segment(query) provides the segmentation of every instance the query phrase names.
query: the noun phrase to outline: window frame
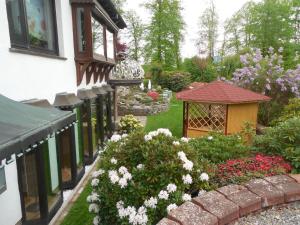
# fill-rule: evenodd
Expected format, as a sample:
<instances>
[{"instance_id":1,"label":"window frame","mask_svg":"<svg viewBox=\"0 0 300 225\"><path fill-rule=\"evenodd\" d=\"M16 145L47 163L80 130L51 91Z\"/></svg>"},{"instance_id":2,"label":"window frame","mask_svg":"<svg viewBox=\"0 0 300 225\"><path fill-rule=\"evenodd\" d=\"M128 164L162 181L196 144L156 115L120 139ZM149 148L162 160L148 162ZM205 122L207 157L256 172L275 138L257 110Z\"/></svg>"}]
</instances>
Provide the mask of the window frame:
<instances>
[{"instance_id":1,"label":"window frame","mask_svg":"<svg viewBox=\"0 0 300 225\"><path fill-rule=\"evenodd\" d=\"M31 45L29 38L28 23L26 10L25 0L17 0L19 5L20 15L21 19L20 20L21 25L22 39L19 43L15 43L14 35L11 30L12 30L12 18L13 18L8 6L8 0L6 0L7 12L7 16L9 25L9 29L11 48L20 49L41 53L59 56L58 35L57 22L56 11L56 7L55 0L46 0L49 1L53 27L52 25L52 27L54 42L54 46L53 50L43 48Z\"/></svg>"},{"instance_id":2,"label":"window frame","mask_svg":"<svg viewBox=\"0 0 300 225\"><path fill-rule=\"evenodd\" d=\"M5 174L6 176L5 171L5 167L3 166L1 167L0 165L0 175L1 173L4 178L4 183L1 187L1 182L0 185L0 195L6 191L7 189L7 185L6 178Z\"/></svg>"}]
</instances>

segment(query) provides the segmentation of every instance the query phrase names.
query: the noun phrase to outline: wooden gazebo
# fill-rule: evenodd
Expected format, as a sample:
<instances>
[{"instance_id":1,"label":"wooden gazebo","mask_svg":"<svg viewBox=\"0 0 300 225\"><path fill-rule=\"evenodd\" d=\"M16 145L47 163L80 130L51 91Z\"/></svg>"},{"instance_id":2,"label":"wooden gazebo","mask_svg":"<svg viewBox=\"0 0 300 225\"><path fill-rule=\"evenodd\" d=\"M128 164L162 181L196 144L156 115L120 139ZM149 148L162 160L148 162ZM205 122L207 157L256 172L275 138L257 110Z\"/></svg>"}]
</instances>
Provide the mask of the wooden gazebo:
<instances>
[{"instance_id":1,"label":"wooden gazebo","mask_svg":"<svg viewBox=\"0 0 300 225\"><path fill-rule=\"evenodd\" d=\"M241 131L245 122L250 122L254 129L257 123L257 117L259 102L271 100L270 98L264 95L253 92L221 81L214 81L214 82L206 84L200 87L189 90L185 90L176 94L177 99L184 101L183 108L184 106L183 115L183 136L190 137L196 137L203 136L213 131L224 133L225 135L237 133Z\"/></svg>"}]
</instances>

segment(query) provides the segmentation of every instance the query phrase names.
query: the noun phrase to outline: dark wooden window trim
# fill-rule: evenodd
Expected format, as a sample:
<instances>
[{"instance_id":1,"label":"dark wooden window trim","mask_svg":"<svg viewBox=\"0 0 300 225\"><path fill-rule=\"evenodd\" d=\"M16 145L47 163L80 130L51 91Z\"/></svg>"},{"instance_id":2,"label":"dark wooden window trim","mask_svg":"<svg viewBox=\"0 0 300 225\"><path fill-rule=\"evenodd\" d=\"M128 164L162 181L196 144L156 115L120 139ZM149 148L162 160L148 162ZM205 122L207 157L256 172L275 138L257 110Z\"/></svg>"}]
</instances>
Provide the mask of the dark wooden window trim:
<instances>
[{"instance_id":1,"label":"dark wooden window trim","mask_svg":"<svg viewBox=\"0 0 300 225\"><path fill-rule=\"evenodd\" d=\"M91 76L94 75L94 83L100 78L101 81L103 79L108 80L109 73L117 61L116 52L116 47L117 35L119 28L113 22L109 16L104 10L97 2L92 0L84 2L80 0L71 0L72 11L73 31L73 37L75 57L76 71L77 82L77 86L81 84L84 76L86 73L86 83L89 84L91 80ZM94 53L93 45L92 28L92 17L100 23L103 27L103 37L104 55L100 54ZM77 8L84 8L85 10L84 23L85 27L86 41L87 45L85 51L79 51L78 38L79 40L77 25ZM107 43L106 30L110 30L113 35L113 51L112 58L107 58Z\"/></svg>"},{"instance_id":2,"label":"dark wooden window trim","mask_svg":"<svg viewBox=\"0 0 300 225\"><path fill-rule=\"evenodd\" d=\"M60 56L56 55L49 54L42 52L38 51L34 51L30 49L14 48L9 48L9 51L13 53L17 53L30 55L42 57L55 59L62 60L67 60L67 58L65 57Z\"/></svg>"},{"instance_id":3,"label":"dark wooden window trim","mask_svg":"<svg viewBox=\"0 0 300 225\"><path fill-rule=\"evenodd\" d=\"M55 0L49 0L52 13L52 19L53 27L52 27L54 35L54 48L53 50L45 49L33 46L30 45L29 40L29 36L26 11L25 0L19 0L20 8L19 7L21 19L21 27L23 35L22 34L23 38L22 42L16 43L13 42L11 27L12 16L10 12L7 7L7 15L9 26L10 24L9 28L11 43L11 49L29 50L28 51L27 53L32 52L42 53L45 55L49 55L58 56L59 54L58 37L57 26L56 13L56 9ZM21 52L26 54L26 51Z\"/></svg>"}]
</instances>

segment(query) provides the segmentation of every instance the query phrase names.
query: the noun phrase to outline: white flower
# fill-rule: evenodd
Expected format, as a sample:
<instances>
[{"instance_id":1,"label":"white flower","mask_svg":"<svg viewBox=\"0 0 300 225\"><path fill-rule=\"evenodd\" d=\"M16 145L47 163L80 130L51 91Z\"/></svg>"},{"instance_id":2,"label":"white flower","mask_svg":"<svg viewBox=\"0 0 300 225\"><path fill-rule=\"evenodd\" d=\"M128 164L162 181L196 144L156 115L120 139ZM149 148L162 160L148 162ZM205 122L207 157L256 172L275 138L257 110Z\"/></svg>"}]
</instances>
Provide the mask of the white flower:
<instances>
[{"instance_id":1,"label":"white flower","mask_svg":"<svg viewBox=\"0 0 300 225\"><path fill-rule=\"evenodd\" d=\"M113 170L109 171L109 177L112 183L114 184L118 182L120 178L119 177L117 172L118 171Z\"/></svg>"},{"instance_id":2,"label":"white flower","mask_svg":"<svg viewBox=\"0 0 300 225\"><path fill-rule=\"evenodd\" d=\"M168 213L173 210L177 208L178 206L175 204L170 204L167 208Z\"/></svg>"},{"instance_id":3,"label":"white flower","mask_svg":"<svg viewBox=\"0 0 300 225\"><path fill-rule=\"evenodd\" d=\"M177 154L180 159L180 160L185 161L187 160L187 158L184 152L182 151L178 152Z\"/></svg>"},{"instance_id":4,"label":"white flower","mask_svg":"<svg viewBox=\"0 0 300 225\"><path fill-rule=\"evenodd\" d=\"M121 166L118 171L119 171L119 173L123 175L127 173L128 173L128 171L126 167L122 166Z\"/></svg>"},{"instance_id":5,"label":"white flower","mask_svg":"<svg viewBox=\"0 0 300 225\"><path fill-rule=\"evenodd\" d=\"M145 141L149 141L152 140L152 136L148 134L149 135L145 135L144 138Z\"/></svg>"},{"instance_id":6,"label":"white flower","mask_svg":"<svg viewBox=\"0 0 300 225\"><path fill-rule=\"evenodd\" d=\"M183 137L181 139L182 142L186 142L187 144L189 142L189 138Z\"/></svg>"},{"instance_id":7,"label":"white flower","mask_svg":"<svg viewBox=\"0 0 300 225\"><path fill-rule=\"evenodd\" d=\"M150 199L146 200L145 200L144 204L146 207L155 209L158 201L157 202L157 198L151 197Z\"/></svg>"},{"instance_id":8,"label":"white flower","mask_svg":"<svg viewBox=\"0 0 300 225\"><path fill-rule=\"evenodd\" d=\"M128 184L127 179L123 177L124 178L119 179L118 183L119 185L122 189L126 187Z\"/></svg>"},{"instance_id":9,"label":"white flower","mask_svg":"<svg viewBox=\"0 0 300 225\"><path fill-rule=\"evenodd\" d=\"M188 173L187 175L183 175L182 178L184 184L192 184L192 178Z\"/></svg>"},{"instance_id":10,"label":"white flower","mask_svg":"<svg viewBox=\"0 0 300 225\"><path fill-rule=\"evenodd\" d=\"M208 136L207 139L209 140L213 140L213 137L212 136Z\"/></svg>"},{"instance_id":11,"label":"white flower","mask_svg":"<svg viewBox=\"0 0 300 225\"><path fill-rule=\"evenodd\" d=\"M111 158L110 162L113 164L117 164L117 160L113 157L114 158Z\"/></svg>"},{"instance_id":12,"label":"white flower","mask_svg":"<svg viewBox=\"0 0 300 225\"><path fill-rule=\"evenodd\" d=\"M189 201L193 198L190 197L192 196L188 194L183 194L182 199L184 201Z\"/></svg>"},{"instance_id":13,"label":"white flower","mask_svg":"<svg viewBox=\"0 0 300 225\"><path fill-rule=\"evenodd\" d=\"M100 179L94 178L91 183L92 187L94 187L98 186L99 182L99 180Z\"/></svg>"},{"instance_id":14,"label":"white flower","mask_svg":"<svg viewBox=\"0 0 300 225\"><path fill-rule=\"evenodd\" d=\"M150 136L152 137L150 138L157 136L159 134L158 131L152 131L147 134Z\"/></svg>"},{"instance_id":15,"label":"white flower","mask_svg":"<svg viewBox=\"0 0 300 225\"><path fill-rule=\"evenodd\" d=\"M189 161L191 160L186 160L183 165L184 166L182 167L188 171L192 171L193 167L193 162Z\"/></svg>"},{"instance_id":16,"label":"white flower","mask_svg":"<svg viewBox=\"0 0 300 225\"><path fill-rule=\"evenodd\" d=\"M157 131L158 134L164 134L166 136L171 137L172 135L172 134L169 129L163 128L159 128Z\"/></svg>"},{"instance_id":17,"label":"white flower","mask_svg":"<svg viewBox=\"0 0 300 225\"><path fill-rule=\"evenodd\" d=\"M176 146L180 145L180 142L178 141L173 141L173 145Z\"/></svg>"},{"instance_id":18,"label":"white flower","mask_svg":"<svg viewBox=\"0 0 300 225\"><path fill-rule=\"evenodd\" d=\"M117 141L121 140L122 137L120 135L116 134L112 135L112 136L110 140L112 142L119 142Z\"/></svg>"},{"instance_id":19,"label":"white flower","mask_svg":"<svg viewBox=\"0 0 300 225\"><path fill-rule=\"evenodd\" d=\"M95 216L93 220L93 225L99 225L100 223L100 217L99 216Z\"/></svg>"},{"instance_id":20,"label":"white flower","mask_svg":"<svg viewBox=\"0 0 300 225\"><path fill-rule=\"evenodd\" d=\"M97 204L93 203L89 205L89 212L92 213L98 213L99 211L99 206Z\"/></svg>"},{"instance_id":21,"label":"white flower","mask_svg":"<svg viewBox=\"0 0 300 225\"><path fill-rule=\"evenodd\" d=\"M168 192L171 193L175 192L177 190L177 186L175 184L171 183L172 184L168 184L167 189Z\"/></svg>"},{"instance_id":22,"label":"white flower","mask_svg":"<svg viewBox=\"0 0 300 225\"><path fill-rule=\"evenodd\" d=\"M129 135L125 133L125 134L122 135L121 138L125 138Z\"/></svg>"},{"instance_id":23,"label":"white flower","mask_svg":"<svg viewBox=\"0 0 300 225\"><path fill-rule=\"evenodd\" d=\"M207 192L204 190L199 190L198 196L200 196L204 194L205 193Z\"/></svg>"},{"instance_id":24,"label":"white flower","mask_svg":"<svg viewBox=\"0 0 300 225\"><path fill-rule=\"evenodd\" d=\"M128 217L128 213L127 209L121 208L119 209L118 210L118 216L122 219L126 217L127 215Z\"/></svg>"},{"instance_id":25,"label":"white flower","mask_svg":"<svg viewBox=\"0 0 300 225\"><path fill-rule=\"evenodd\" d=\"M129 223L133 224L134 225L146 225L148 222L148 217L146 213L147 213L147 211L145 207L141 206L138 210L136 213L136 211L132 211L129 215Z\"/></svg>"},{"instance_id":26,"label":"white flower","mask_svg":"<svg viewBox=\"0 0 300 225\"><path fill-rule=\"evenodd\" d=\"M128 172L124 174L123 177L124 179L128 180L128 181L132 179L132 175Z\"/></svg>"},{"instance_id":27,"label":"white flower","mask_svg":"<svg viewBox=\"0 0 300 225\"><path fill-rule=\"evenodd\" d=\"M118 201L116 204L117 209L125 208L124 207L124 202L122 201Z\"/></svg>"},{"instance_id":28,"label":"white flower","mask_svg":"<svg viewBox=\"0 0 300 225\"><path fill-rule=\"evenodd\" d=\"M99 171L94 171L92 175L93 178L97 178L106 172L102 169L97 170Z\"/></svg>"},{"instance_id":29,"label":"white flower","mask_svg":"<svg viewBox=\"0 0 300 225\"><path fill-rule=\"evenodd\" d=\"M165 199L166 201L169 197L169 195L167 191L161 190L159 194L158 195L159 200L160 199Z\"/></svg>"},{"instance_id":30,"label":"white flower","mask_svg":"<svg viewBox=\"0 0 300 225\"><path fill-rule=\"evenodd\" d=\"M97 193L93 192L87 197L87 201L88 203L92 203L98 201L99 201L99 195Z\"/></svg>"},{"instance_id":31,"label":"white flower","mask_svg":"<svg viewBox=\"0 0 300 225\"><path fill-rule=\"evenodd\" d=\"M202 173L200 176L200 180L203 181L208 181L209 179L209 175L206 173Z\"/></svg>"},{"instance_id":32,"label":"white flower","mask_svg":"<svg viewBox=\"0 0 300 225\"><path fill-rule=\"evenodd\" d=\"M138 166L137 164L137 169L141 170L145 167L144 166L143 164L139 164Z\"/></svg>"}]
</instances>

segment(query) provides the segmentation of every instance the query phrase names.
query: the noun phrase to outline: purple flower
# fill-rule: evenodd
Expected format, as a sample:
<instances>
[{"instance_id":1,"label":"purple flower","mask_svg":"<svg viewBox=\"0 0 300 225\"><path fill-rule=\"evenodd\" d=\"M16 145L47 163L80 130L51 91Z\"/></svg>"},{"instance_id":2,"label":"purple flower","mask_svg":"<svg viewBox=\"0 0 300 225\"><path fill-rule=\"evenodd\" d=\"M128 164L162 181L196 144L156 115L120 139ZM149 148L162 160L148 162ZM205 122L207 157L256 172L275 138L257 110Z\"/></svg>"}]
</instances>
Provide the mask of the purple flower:
<instances>
[{"instance_id":1,"label":"purple flower","mask_svg":"<svg viewBox=\"0 0 300 225\"><path fill-rule=\"evenodd\" d=\"M279 53L282 53L284 49L282 48L284 47L280 47L278 50Z\"/></svg>"},{"instance_id":2,"label":"purple flower","mask_svg":"<svg viewBox=\"0 0 300 225\"><path fill-rule=\"evenodd\" d=\"M247 55L242 55L240 56L240 60L244 65L248 65L249 61L248 63L247 59L248 58Z\"/></svg>"},{"instance_id":3,"label":"purple flower","mask_svg":"<svg viewBox=\"0 0 300 225\"><path fill-rule=\"evenodd\" d=\"M273 54L274 50L274 48L273 47L269 47L269 53L272 54Z\"/></svg>"}]
</instances>

